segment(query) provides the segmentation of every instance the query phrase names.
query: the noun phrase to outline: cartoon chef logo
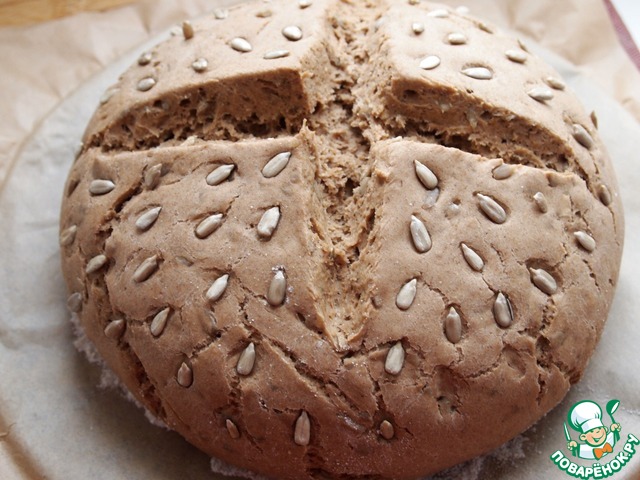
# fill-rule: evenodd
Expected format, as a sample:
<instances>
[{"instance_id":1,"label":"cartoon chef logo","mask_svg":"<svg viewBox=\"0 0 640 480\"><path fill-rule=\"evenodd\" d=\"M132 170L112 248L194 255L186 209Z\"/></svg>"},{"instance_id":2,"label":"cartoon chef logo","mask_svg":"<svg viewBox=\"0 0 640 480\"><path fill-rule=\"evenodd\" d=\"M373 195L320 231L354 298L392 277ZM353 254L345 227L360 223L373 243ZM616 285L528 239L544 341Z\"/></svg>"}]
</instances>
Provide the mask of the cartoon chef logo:
<instances>
[{"instance_id":1,"label":"cartoon chef logo","mask_svg":"<svg viewBox=\"0 0 640 480\"><path fill-rule=\"evenodd\" d=\"M566 422L564 426L567 447L574 455L582 459L599 460L603 457L613 453L615 444L620 438L621 425L614 420L613 414L617 409L620 402L612 399L606 406L607 413L612 422L608 429L603 422L603 413L601 408L596 402L585 400L575 404L568 413L567 420L572 429L579 432L579 440L584 443L579 443L571 438Z\"/></svg>"}]
</instances>

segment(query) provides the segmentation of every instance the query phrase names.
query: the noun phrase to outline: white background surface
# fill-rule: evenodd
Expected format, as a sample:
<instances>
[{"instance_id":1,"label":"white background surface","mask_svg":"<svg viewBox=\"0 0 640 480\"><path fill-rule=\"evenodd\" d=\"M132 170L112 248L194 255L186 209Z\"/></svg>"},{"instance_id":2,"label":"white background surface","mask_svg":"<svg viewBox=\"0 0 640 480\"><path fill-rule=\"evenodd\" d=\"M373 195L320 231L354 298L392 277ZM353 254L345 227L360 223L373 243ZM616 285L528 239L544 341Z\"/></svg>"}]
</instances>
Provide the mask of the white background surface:
<instances>
[{"instance_id":1,"label":"white background surface","mask_svg":"<svg viewBox=\"0 0 640 480\"><path fill-rule=\"evenodd\" d=\"M635 41L636 45L640 45L640 0L612 0L613 3Z\"/></svg>"}]
</instances>

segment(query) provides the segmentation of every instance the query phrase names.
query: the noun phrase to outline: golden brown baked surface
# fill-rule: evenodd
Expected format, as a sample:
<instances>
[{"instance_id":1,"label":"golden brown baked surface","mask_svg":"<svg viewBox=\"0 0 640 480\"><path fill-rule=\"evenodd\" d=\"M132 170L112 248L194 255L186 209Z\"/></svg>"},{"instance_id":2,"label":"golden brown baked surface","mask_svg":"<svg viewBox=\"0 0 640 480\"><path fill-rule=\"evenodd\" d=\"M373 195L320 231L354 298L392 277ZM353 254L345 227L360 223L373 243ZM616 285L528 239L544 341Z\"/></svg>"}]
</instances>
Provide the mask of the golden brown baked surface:
<instances>
[{"instance_id":1,"label":"golden brown baked surface","mask_svg":"<svg viewBox=\"0 0 640 480\"><path fill-rule=\"evenodd\" d=\"M617 278L623 238L622 212L612 169L592 120L553 70L518 43L468 15L423 2L315 0L248 4L201 19L141 58L106 95L87 129L82 150L68 177L61 217L62 268L70 291L69 305L108 364L132 392L156 416L205 452L234 464L277 478L408 478L431 473L490 450L526 429L558 403L581 375L603 329Z\"/></svg>"}]
</instances>

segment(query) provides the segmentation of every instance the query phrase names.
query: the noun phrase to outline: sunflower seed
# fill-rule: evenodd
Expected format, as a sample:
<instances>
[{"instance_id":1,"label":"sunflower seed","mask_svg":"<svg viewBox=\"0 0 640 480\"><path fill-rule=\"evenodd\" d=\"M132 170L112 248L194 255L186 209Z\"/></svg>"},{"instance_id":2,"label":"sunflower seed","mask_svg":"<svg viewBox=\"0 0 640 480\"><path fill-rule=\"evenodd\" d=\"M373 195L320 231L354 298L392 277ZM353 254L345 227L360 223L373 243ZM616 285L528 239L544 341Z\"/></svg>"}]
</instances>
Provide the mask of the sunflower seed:
<instances>
[{"instance_id":1,"label":"sunflower seed","mask_svg":"<svg viewBox=\"0 0 640 480\"><path fill-rule=\"evenodd\" d=\"M294 442L298 445L303 446L307 446L310 441L310 421L308 415L306 411L302 411L297 419L295 424L294 437Z\"/></svg>"},{"instance_id":2,"label":"sunflower seed","mask_svg":"<svg viewBox=\"0 0 640 480\"><path fill-rule=\"evenodd\" d=\"M577 241L582 248L589 252L595 251L596 243L592 236L583 231L575 231L574 235Z\"/></svg>"},{"instance_id":3,"label":"sunflower seed","mask_svg":"<svg viewBox=\"0 0 640 480\"><path fill-rule=\"evenodd\" d=\"M554 96L553 92L549 89L545 87L538 86L533 88L526 93L533 99L540 102L545 102L551 100Z\"/></svg>"},{"instance_id":4,"label":"sunflower seed","mask_svg":"<svg viewBox=\"0 0 640 480\"><path fill-rule=\"evenodd\" d=\"M591 149L593 146L593 139L589 133L582 125L578 124L573 125L572 133L577 142L581 144L584 148Z\"/></svg>"},{"instance_id":5,"label":"sunflower seed","mask_svg":"<svg viewBox=\"0 0 640 480\"><path fill-rule=\"evenodd\" d=\"M461 6L456 7L456 13L458 13L460 15L466 15L470 13L470 9L466 6L463 5Z\"/></svg>"},{"instance_id":6,"label":"sunflower seed","mask_svg":"<svg viewBox=\"0 0 640 480\"><path fill-rule=\"evenodd\" d=\"M461 243L461 248L463 256L466 261L470 267L474 270L478 272L482 271L484 267L484 262L482 258L472 249L465 244L466 243Z\"/></svg>"},{"instance_id":7,"label":"sunflower seed","mask_svg":"<svg viewBox=\"0 0 640 480\"><path fill-rule=\"evenodd\" d=\"M494 302L493 308L493 312L494 318L496 322L500 327L505 328L509 327L513 321L513 313L510 301L502 292L499 292Z\"/></svg>"},{"instance_id":8,"label":"sunflower seed","mask_svg":"<svg viewBox=\"0 0 640 480\"><path fill-rule=\"evenodd\" d=\"M414 34L419 35L423 33L425 29L425 27L423 23L419 22L414 22L413 24L412 22L411 28Z\"/></svg>"},{"instance_id":9,"label":"sunflower seed","mask_svg":"<svg viewBox=\"0 0 640 480\"><path fill-rule=\"evenodd\" d=\"M178 384L185 388L187 388L191 386L193 382L193 372L190 366L183 362L180 367L177 373L177 380Z\"/></svg>"},{"instance_id":10,"label":"sunflower seed","mask_svg":"<svg viewBox=\"0 0 640 480\"><path fill-rule=\"evenodd\" d=\"M592 111L590 115L590 118L593 124L596 129L598 128L598 119L595 111Z\"/></svg>"},{"instance_id":11,"label":"sunflower seed","mask_svg":"<svg viewBox=\"0 0 640 480\"><path fill-rule=\"evenodd\" d=\"M267 18L272 16L273 14L273 12L269 9L259 10L255 15L259 18Z\"/></svg>"},{"instance_id":12,"label":"sunflower seed","mask_svg":"<svg viewBox=\"0 0 640 480\"><path fill-rule=\"evenodd\" d=\"M448 340L452 343L457 343L461 340L462 330L462 324L460 316L455 308L451 307L445 319L444 326L445 334Z\"/></svg>"},{"instance_id":13,"label":"sunflower seed","mask_svg":"<svg viewBox=\"0 0 640 480\"><path fill-rule=\"evenodd\" d=\"M538 269L530 268L531 278L536 287L549 296L557 292L557 284L554 278L546 271L542 269Z\"/></svg>"},{"instance_id":14,"label":"sunflower seed","mask_svg":"<svg viewBox=\"0 0 640 480\"><path fill-rule=\"evenodd\" d=\"M145 92L149 90L155 86L156 82L155 78L149 77L145 77L138 82L136 86L137 90L142 91L140 92Z\"/></svg>"},{"instance_id":15,"label":"sunflower seed","mask_svg":"<svg viewBox=\"0 0 640 480\"><path fill-rule=\"evenodd\" d=\"M277 59L286 57L290 55L290 51L283 49L279 49L281 50L276 50L270 51L264 54L263 58L268 60L273 59Z\"/></svg>"},{"instance_id":16,"label":"sunflower seed","mask_svg":"<svg viewBox=\"0 0 640 480\"><path fill-rule=\"evenodd\" d=\"M67 228L60 233L59 242L61 246L65 247L71 245L74 241L76 236L77 230L77 225L72 225Z\"/></svg>"},{"instance_id":17,"label":"sunflower seed","mask_svg":"<svg viewBox=\"0 0 640 480\"><path fill-rule=\"evenodd\" d=\"M598 196L600 200L603 205L608 206L610 205L612 201L612 197L610 191L606 185L602 184L598 186Z\"/></svg>"},{"instance_id":18,"label":"sunflower seed","mask_svg":"<svg viewBox=\"0 0 640 480\"><path fill-rule=\"evenodd\" d=\"M525 52L521 50L510 49L505 52L505 56L510 60L513 62L522 64L526 62L528 57L526 53Z\"/></svg>"},{"instance_id":19,"label":"sunflower seed","mask_svg":"<svg viewBox=\"0 0 640 480\"><path fill-rule=\"evenodd\" d=\"M420 253L424 253L430 250L432 246L432 242L430 236L426 227L422 221L416 217L412 215L411 217L410 230L414 246L416 250Z\"/></svg>"},{"instance_id":20,"label":"sunflower seed","mask_svg":"<svg viewBox=\"0 0 640 480\"><path fill-rule=\"evenodd\" d=\"M235 167L235 164L226 164L218 167L211 172L206 178L206 183L211 186L214 186L220 184L230 176Z\"/></svg>"},{"instance_id":21,"label":"sunflower seed","mask_svg":"<svg viewBox=\"0 0 640 480\"><path fill-rule=\"evenodd\" d=\"M494 28L483 22L478 22L477 25L479 29L487 33L492 34L494 33Z\"/></svg>"},{"instance_id":22,"label":"sunflower seed","mask_svg":"<svg viewBox=\"0 0 640 480\"><path fill-rule=\"evenodd\" d=\"M298 41L303 37L303 33L300 27L293 25L289 25L291 26L284 27L282 31L282 35L286 38L291 41Z\"/></svg>"},{"instance_id":23,"label":"sunflower seed","mask_svg":"<svg viewBox=\"0 0 640 480\"><path fill-rule=\"evenodd\" d=\"M512 176L515 170L514 166L510 164L502 164L494 169L492 172L493 178L497 180L503 180Z\"/></svg>"},{"instance_id":24,"label":"sunflower seed","mask_svg":"<svg viewBox=\"0 0 640 480\"><path fill-rule=\"evenodd\" d=\"M236 37L231 40L230 45L233 49L242 53L246 53L252 51L252 45L245 39L241 37Z\"/></svg>"},{"instance_id":25,"label":"sunflower seed","mask_svg":"<svg viewBox=\"0 0 640 480\"><path fill-rule=\"evenodd\" d=\"M405 352L400 341L398 341L390 348L387 354L385 362L385 371L392 375L398 375L403 368L405 356Z\"/></svg>"},{"instance_id":26,"label":"sunflower seed","mask_svg":"<svg viewBox=\"0 0 640 480\"><path fill-rule=\"evenodd\" d=\"M414 159L414 165L416 174L418 178L421 182L428 190L432 190L437 187L438 183L438 179L434 173L426 166L420 162Z\"/></svg>"},{"instance_id":27,"label":"sunflower seed","mask_svg":"<svg viewBox=\"0 0 640 480\"><path fill-rule=\"evenodd\" d=\"M126 322L122 319L117 319L110 322L104 329L104 333L106 337L112 340L119 340L123 335L126 329Z\"/></svg>"},{"instance_id":28,"label":"sunflower seed","mask_svg":"<svg viewBox=\"0 0 640 480\"><path fill-rule=\"evenodd\" d=\"M449 11L445 9L438 9L428 12L427 15L428 17L439 18L447 18L449 15Z\"/></svg>"},{"instance_id":29,"label":"sunflower seed","mask_svg":"<svg viewBox=\"0 0 640 480\"><path fill-rule=\"evenodd\" d=\"M240 433L237 427L234 422L229 419L227 419L225 423L226 424L226 428L228 432L230 437L233 439L237 439L240 437Z\"/></svg>"},{"instance_id":30,"label":"sunflower seed","mask_svg":"<svg viewBox=\"0 0 640 480\"><path fill-rule=\"evenodd\" d=\"M282 152L278 154L271 158L263 168L262 173L265 178L271 178L277 176L287 165L289 161L291 156L291 152L287 151L288 152Z\"/></svg>"},{"instance_id":31,"label":"sunflower seed","mask_svg":"<svg viewBox=\"0 0 640 480\"><path fill-rule=\"evenodd\" d=\"M194 61L191 66L194 71L198 73L201 73L207 70L208 66L208 61L204 58L201 57Z\"/></svg>"},{"instance_id":32,"label":"sunflower seed","mask_svg":"<svg viewBox=\"0 0 640 480\"><path fill-rule=\"evenodd\" d=\"M159 266L158 261L158 255L154 255L145 259L139 266L135 271L133 275L133 280L137 283L141 283L145 281L149 278L155 273Z\"/></svg>"},{"instance_id":33,"label":"sunflower seed","mask_svg":"<svg viewBox=\"0 0 640 480\"><path fill-rule=\"evenodd\" d=\"M271 238L279 222L280 216L280 210L278 206L275 206L265 211L260 220L257 226L257 232L260 237L267 239Z\"/></svg>"},{"instance_id":34,"label":"sunflower seed","mask_svg":"<svg viewBox=\"0 0 640 480\"><path fill-rule=\"evenodd\" d=\"M105 266L108 261L106 255L100 254L90 259L87 265L85 270L86 274L90 274L96 272Z\"/></svg>"},{"instance_id":35,"label":"sunflower seed","mask_svg":"<svg viewBox=\"0 0 640 480\"><path fill-rule=\"evenodd\" d=\"M387 440L391 440L394 436L394 434L395 434L393 425L387 420L385 420L380 423L379 430L381 436Z\"/></svg>"},{"instance_id":36,"label":"sunflower seed","mask_svg":"<svg viewBox=\"0 0 640 480\"><path fill-rule=\"evenodd\" d=\"M189 21L185 20L182 24L182 31L185 39L188 40L194 37L194 31L193 27Z\"/></svg>"},{"instance_id":37,"label":"sunflower seed","mask_svg":"<svg viewBox=\"0 0 640 480\"><path fill-rule=\"evenodd\" d=\"M298 4L301 9L307 8L308 7L312 5L312 0L299 0Z\"/></svg>"},{"instance_id":38,"label":"sunflower seed","mask_svg":"<svg viewBox=\"0 0 640 480\"><path fill-rule=\"evenodd\" d=\"M462 70L463 74L471 78L482 80L488 80L493 78L493 73L488 68L484 67L470 67Z\"/></svg>"},{"instance_id":39,"label":"sunflower seed","mask_svg":"<svg viewBox=\"0 0 640 480\"><path fill-rule=\"evenodd\" d=\"M168 319L171 311L170 307L167 307L156 314L153 319L150 325L150 330L151 334L155 337L159 337L163 332L167 324Z\"/></svg>"},{"instance_id":40,"label":"sunflower seed","mask_svg":"<svg viewBox=\"0 0 640 480\"><path fill-rule=\"evenodd\" d=\"M149 189L154 189L157 185L161 176L163 167L162 164L156 164L145 171L143 178L143 182L145 186Z\"/></svg>"},{"instance_id":41,"label":"sunflower seed","mask_svg":"<svg viewBox=\"0 0 640 480\"><path fill-rule=\"evenodd\" d=\"M149 229L156 221L163 207L155 207L146 211L146 212L139 216L135 223L137 229L141 231L145 231Z\"/></svg>"},{"instance_id":42,"label":"sunflower seed","mask_svg":"<svg viewBox=\"0 0 640 480\"><path fill-rule=\"evenodd\" d=\"M417 279L414 278L403 285L397 295L396 300L396 304L399 309L403 310L407 310L412 304L415 298L416 294Z\"/></svg>"},{"instance_id":43,"label":"sunflower seed","mask_svg":"<svg viewBox=\"0 0 640 480\"><path fill-rule=\"evenodd\" d=\"M67 303L67 307L70 312L75 313L79 312L82 308L83 302L83 297L81 292L75 292L68 296Z\"/></svg>"},{"instance_id":44,"label":"sunflower seed","mask_svg":"<svg viewBox=\"0 0 640 480\"><path fill-rule=\"evenodd\" d=\"M106 194L110 192L115 188L115 184L111 180L103 179L97 179L90 182L89 190L90 194L97 196Z\"/></svg>"},{"instance_id":45,"label":"sunflower seed","mask_svg":"<svg viewBox=\"0 0 640 480\"><path fill-rule=\"evenodd\" d=\"M149 64L152 60L152 52L148 51L142 53L139 57L137 61L140 66L144 66Z\"/></svg>"},{"instance_id":46,"label":"sunflower seed","mask_svg":"<svg viewBox=\"0 0 640 480\"><path fill-rule=\"evenodd\" d=\"M101 96L99 101L101 105L103 105L107 103L119 90L118 88L110 88L104 92Z\"/></svg>"},{"instance_id":47,"label":"sunflower seed","mask_svg":"<svg viewBox=\"0 0 640 480\"><path fill-rule=\"evenodd\" d=\"M227 9L216 8L218 9L214 9L213 14L215 19L222 20L228 18L229 12Z\"/></svg>"},{"instance_id":48,"label":"sunflower seed","mask_svg":"<svg viewBox=\"0 0 640 480\"><path fill-rule=\"evenodd\" d=\"M228 274L224 274L215 280L210 287L206 293L206 299L210 302L214 302L220 299L223 294L227 288L229 276Z\"/></svg>"},{"instance_id":49,"label":"sunflower seed","mask_svg":"<svg viewBox=\"0 0 640 480\"><path fill-rule=\"evenodd\" d=\"M492 221L497 224L503 224L507 219L507 214L503 207L499 204L492 198L483 194L477 193L477 196L479 200L479 206L483 213Z\"/></svg>"},{"instance_id":50,"label":"sunflower seed","mask_svg":"<svg viewBox=\"0 0 640 480\"><path fill-rule=\"evenodd\" d=\"M252 372L254 365L256 356L255 351L255 347L252 341L243 351L240 356L236 366L236 370L239 375L247 376Z\"/></svg>"},{"instance_id":51,"label":"sunflower seed","mask_svg":"<svg viewBox=\"0 0 640 480\"><path fill-rule=\"evenodd\" d=\"M552 88L558 90L565 90L566 86L566 84L561 80L555 77L549 76L545 78L545 82Z\"/></svg>"},{"instance_id":52,"label":"sunflower seed","mask_svg":"<svg viewBox=\"0 0 640 480\"><path fill-rule=\"evenodd\" d=\"M440 58L438 56L434 55L430 55L421 60L421 61L419 65L419 68L426 70L430 70L435 68L439 66L441 62Z\"/></svg>"},{"instance_id":53,"label":"sunflower seed","mask_svg":"<svg viewBox=\"0 0 640 480\"><path fill-rule=\"evenodd\" d=\"M464 34L457 32L453 32L448 35L447 38L448 43L452 45L462 45L467 43L467 38Z\"/></svg>"},{"instance_id":54,"label":"sunflower seed","mask_svg":"<svg viewBox=\"0 0 640 480\"><path fill-rule=\"evenodd\" d=\"M530 53L529 49L526 44L522 39L518 38L517 40L519 47L523 50L528 53Z\"/></svg>"},{"instance_id":55,"label":"sunflower seed","mask_svg":"<svg viewBox=\"0 0 640 480\"><path fill-rule=\"evenodd\" d=\"M270 305L275 306L280 306L284 302L286 293L286 288L287 284L283 269L277 269L274 274L270 283L267 294L267 299Z\"/></svg>"},{"instance_id":56,"label":"sunflower seed","mask_svg":"<svg viewBox=\"0 0 640 480\"><path fill-rule=\"evenodd\" d=\"M411 5L419 5L421 0L408 0L408 3Z\"/></svg>"},{"instance_id":57,"label":"sunflower seed","mask_svg":"<svg viewBox=\"0 0 640 480\"><path fill-rule=\"evenodd\" d=\"M222 223L223 218L223 214L217 213L209 216L205 218L197 225L195 229L195 233L196 237L200 239L204 239L211 235L215 231L219 228Z\"/></svg>"},{"instance_id":58,"label":"sunflower seed","mask_svg":"<svg viewBox=\"0 0 640 480\"><path fill-rule=\"evenodd\" d=\"M548 206L546 198L542 192L536 192L538 193L534 194L533 199L537 206L539 210L543 213L547 213L548 209Z\"/></svg>"}]
</instances>

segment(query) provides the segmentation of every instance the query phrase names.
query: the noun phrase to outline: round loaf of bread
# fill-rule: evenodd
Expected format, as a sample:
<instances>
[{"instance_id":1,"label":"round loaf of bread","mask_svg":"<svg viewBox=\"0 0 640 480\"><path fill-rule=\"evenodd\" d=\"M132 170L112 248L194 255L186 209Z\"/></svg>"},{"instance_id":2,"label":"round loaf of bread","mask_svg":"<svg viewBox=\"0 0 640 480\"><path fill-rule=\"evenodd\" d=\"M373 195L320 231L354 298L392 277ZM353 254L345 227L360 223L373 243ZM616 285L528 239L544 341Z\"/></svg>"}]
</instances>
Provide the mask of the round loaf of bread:
<instances>
[{"instance_id":1,"label":"round loaf of bread","mask_svg":"<svg viewBox=\"0 0 640 480\"><path fill-rule=\"evenodd\" d=\"M181 31L141 57L104 96L86 131L82 149L68 176L61 216L62 267L70 291L69 306L110 368L153 415L210 455L273 478L411 478L435 472L488 451L524 431L558 403L581 376L603 329L617 280L623 237L623 217L612 167L597 133L597 117L588 115L554 70L518 42L462 11L417 1L277 0L239 6L184 25Z\"/></svg>"}]
</instances>

